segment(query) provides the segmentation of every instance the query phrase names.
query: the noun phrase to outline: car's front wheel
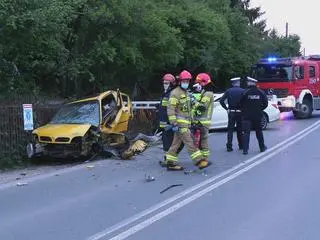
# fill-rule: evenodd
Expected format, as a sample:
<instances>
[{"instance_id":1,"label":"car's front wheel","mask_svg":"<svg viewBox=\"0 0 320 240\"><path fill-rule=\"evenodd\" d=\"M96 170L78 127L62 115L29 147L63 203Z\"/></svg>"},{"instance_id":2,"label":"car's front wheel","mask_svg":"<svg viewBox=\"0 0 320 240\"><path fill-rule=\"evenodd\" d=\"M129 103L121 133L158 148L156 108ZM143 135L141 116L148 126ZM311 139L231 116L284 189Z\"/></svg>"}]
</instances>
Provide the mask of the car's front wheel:
<instances>
[{"instance_id":1,"label":"car's front wheel","mask_svg":"<svg viewBox=\"0 0 320 240\"><path fill-rule=\"evenodd\" d=\"M261 124L260 122L261 126L261 130L262 128L263 130L267 128L268 122L268 117L266 113L263 113L263 115L261 119Z\"/></svg>"}]
</instances>

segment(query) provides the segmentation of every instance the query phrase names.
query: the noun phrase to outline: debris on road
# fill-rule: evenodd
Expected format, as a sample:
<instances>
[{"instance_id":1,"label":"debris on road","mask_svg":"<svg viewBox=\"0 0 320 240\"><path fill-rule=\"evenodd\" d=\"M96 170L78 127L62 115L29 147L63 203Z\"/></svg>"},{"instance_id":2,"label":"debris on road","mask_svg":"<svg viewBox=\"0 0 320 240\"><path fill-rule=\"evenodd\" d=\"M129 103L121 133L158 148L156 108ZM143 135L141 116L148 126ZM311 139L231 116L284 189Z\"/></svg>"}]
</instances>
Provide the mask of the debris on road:
<instances>
[{"instance_id":1,"label":"debris on road","mask_svg":"<svg viewBox=\"0 0 320 240\"><path fill-rule=\"evenodd\" d=\"M88 166L86 166L88 170L89 168L89 170L94 168L94 165L87 165Z\"/></svg>"},{"instance_id":2,"label":"debris on road","mask_svg":"<svg viewBox=\"0 0 320 240\"><path fill-rule=\"evenodd\" d=\"M195 169L191 169L193 170L186 170L185 169L184 174L187 175L194 173L198 173L203 175L204 176L208 176L207 171L205 170Z\"/></svg>"},{"instance_id":3,"label":"debris on road","mask_svg":"<svg viewBox=\"0 0 320 240\"><path fill-rule=\"evenodd\" d=\"M28 185L28 183L24 182L20 182L15 185L17 186L24 186Z\"/></svg>"},{"instance_id":4,"label":"debris on road","mask_svg":"<svg viewBox=\"0 0 320 240\"><path fill-rule=\"evenodd\" d=\"M183 184L174 184L170 186L161 191L160 194L161 194L174 187L181 186L183 186Z\"/></svg>"},{"instance_id":5,"label":"debris on road","mask_svg":"<svg viewBox=\"0 0 320 240\"><path fill-rule=\"evenodd\" d=\"M145 176L145 180L146 182L150 182L155 181L155 178L153 176L149 175L146 174Z\"/></svg>"},{"instance_id":6,"label":"debris on road","mask_svg":"<svg viewBox=\"0 0 320 240\"><path fill-rule=\"evenodd\" d=\"M26 176L28 174L24 172L23 172L19 174L22 176Z\"/></svg>"}]
</instances>

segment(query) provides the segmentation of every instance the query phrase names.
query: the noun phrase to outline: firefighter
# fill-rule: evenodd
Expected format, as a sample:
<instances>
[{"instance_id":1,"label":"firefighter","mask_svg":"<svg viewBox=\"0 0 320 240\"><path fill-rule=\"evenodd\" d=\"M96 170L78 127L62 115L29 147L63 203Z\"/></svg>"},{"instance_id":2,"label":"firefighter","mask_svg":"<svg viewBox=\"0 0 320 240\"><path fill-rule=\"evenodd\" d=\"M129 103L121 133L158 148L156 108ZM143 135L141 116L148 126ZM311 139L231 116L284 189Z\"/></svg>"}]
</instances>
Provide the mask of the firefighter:
<instances>
[{"instance_id":1,"label":"firefighter","mask_svg":"<svg viewBox=\"0 0 320 240\"><path fill-rule=\"evenodd\" d=\"M176 87L176 81L175 77L171 74L169 74L169 73L164 75L162 79L163 83L163 89L164 91L162 95L160 100L160 104L158 113L159 123L160 130L162 131L162 135L163 149L166 154L172 144L174 133L168 119L167 110L168 102L171 91ZM164 156L164 161L160 161L160 165L164 167L168 166L167 165L166 160L166 156ZM183 146L183 142L178 149L178 153L182 150Z\"/></svg>"},{"instance_id":2,"label":"firefighter","mask_svg":"<svg viewBox=\"0 0 320 240\"><path fill-rule=\"evenodd\" d=\"M211 125L211 121L213 108L213 98L214 100L213 92L213 88L211 79L209 75L205 73L199 73L196 78L194 87L196 88L194 95L196 100L197 100L193 107L193 122L194 136L199 138L196 145L200 150L204 159L208 159L210 151L209 149L208 140L209 129Z\"/></svg>"},{"instance_id":3,"label":"firefighter","mask_svg":"<svg viewBox=\"0 0 320 240\"><path fill-rule=\"evenodd\" d=\"M241 108L243 119L243 154L248 154L250 135L250 131L252 127L255 130L257 139L259 144L260 151L263 152L268 148L265 146L263 134L261 126L261 120L263 115L263 111L268 105L268 100L266 94L256 86L257 80L247 76L247 83L248 89L244 92L240 101Z\"/></svg>"},{"instance_id":4,"label":"firefighter","mask_svg":"<svg viewBox=\"0 0 320 240\"><path fill-rule=\"evenodd\" d=\"M174 127L171 129L175 132L173 141L171 147L166 155L167 163L167 170L183 170L183 167L178 164L177 151L182 141L186 147L192 160L196 166L200 169L208 167L210 164L207 160L203 158L201 151L195 146L192 137L190 129L191 125L191 114L192 96L191 98L187 91L192 77L188 71L184 70L179 75L179 86L172 91L170 95L167 111L170 124Z\"/></svg>"},{"instance_id":5,"label":"firefighter","mask_svg":"<svg viewBox=\"0 0 320 240\"><path fill-rule=\"evenodd\" d=\"M227 90L221 98L220 101L221 106L228 112L227 143L226 142L227 151L229 152L233 151L232 145L233 139L233 134L235 125L236 125L237 137L239 150L243 150L242 137L242 115L240 107L240 100L242 95L244 91L244 89L240 87L240 84L241 78L239 77L235 78L230 79L232 86L231 88L227 89ZM226 101L227 100L228 107L227 108Z\"/></svg>"}]
</instances>

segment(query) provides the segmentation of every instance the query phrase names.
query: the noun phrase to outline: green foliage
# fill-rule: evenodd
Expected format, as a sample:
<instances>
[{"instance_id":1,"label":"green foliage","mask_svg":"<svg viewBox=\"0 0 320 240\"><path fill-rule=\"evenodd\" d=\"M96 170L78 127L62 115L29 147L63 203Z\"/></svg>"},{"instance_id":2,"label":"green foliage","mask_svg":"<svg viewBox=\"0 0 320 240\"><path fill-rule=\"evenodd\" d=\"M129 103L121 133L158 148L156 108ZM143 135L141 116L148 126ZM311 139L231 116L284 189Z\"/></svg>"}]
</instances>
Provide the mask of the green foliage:
<instances>
[{"instance_id":1,"label":"green foliage","mask_svg":"<svg viewBox=\"0 0 320 240\"><path fill-rule=\"evenodd\" d=\"M294 35L285 38L272 31L267 31L262 9L250 7L250 0L174 0L105 0L0 0L0 93L14 94L27 92L66 96L82 96L107 89L119 87L130 93L138 80L151 89L159 84L160 75L167 71L178 72L185 67L194 73L201 71L211 72L218 86L224 87L227 78L244 73L260 57L269 52L275 52L283 56L300 55L300 36Z\"/></svg>"}]
</instances>

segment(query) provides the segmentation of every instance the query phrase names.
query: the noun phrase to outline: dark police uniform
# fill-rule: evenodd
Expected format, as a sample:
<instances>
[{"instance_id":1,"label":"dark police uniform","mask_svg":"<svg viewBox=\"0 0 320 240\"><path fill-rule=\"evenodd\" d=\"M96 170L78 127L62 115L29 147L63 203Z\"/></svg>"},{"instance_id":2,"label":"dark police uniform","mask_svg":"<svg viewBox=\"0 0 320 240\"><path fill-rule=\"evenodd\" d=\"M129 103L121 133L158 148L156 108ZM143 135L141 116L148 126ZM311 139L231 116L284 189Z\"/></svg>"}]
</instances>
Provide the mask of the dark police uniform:
<instances>
[{"instance_id":1,"label":"dark police uniform","mask_svg":"<svg viewBox=\"0 0 320 240\"><path fill-rule=\"evenodd\" d=\"M262 152L266 150L266 145L265 147L263 133L261 127L261 119L263 115L263 111L268 105L268 100L266 94L261 90L255 86L250 86L244 93L240 101L243 120L243 154L248 154L250 135L250 131L253 126L254 131L255 129L257 139L259 143L260 151Z\"/></svg>"},{"instance_id":2,"label":"dark police uniform","mask_svg":"<svg viewBox=\"0 0 320 240\"><path fill-rule=\"evenodd\" d=\"M172 144L174 133L170 128L170 125L167 113L167 108L170 95L170 94L173 89L174 88L170 88L164 93L163 93L160 99L160 103L158 111L159 126L162 131L162 135L163 149L166 153L168 151ZM182 142L178 150L178 153L182 150L184 146Z\"/></svg>"},{"instance_id":3,"label":"dark police uniform","mask_svg":"<svg viewBox=\"0 0 320 240\"><path fill-rule=\"evenodd\" d=\"M234 86L234 87L229 88L224 94L220 100L220 103L222 107L228 111L228 125L227 142L226 147L227 145L227 151L232 151L233 149L232 150L233 133L235 125L236 125L237 135L237 137L239 149L243 149L242 138L242 116L240 102L244 89L239 87ZM228 108L226 105L225 100L227 100L228 104Z\"/></svg>"}]
</instances>

